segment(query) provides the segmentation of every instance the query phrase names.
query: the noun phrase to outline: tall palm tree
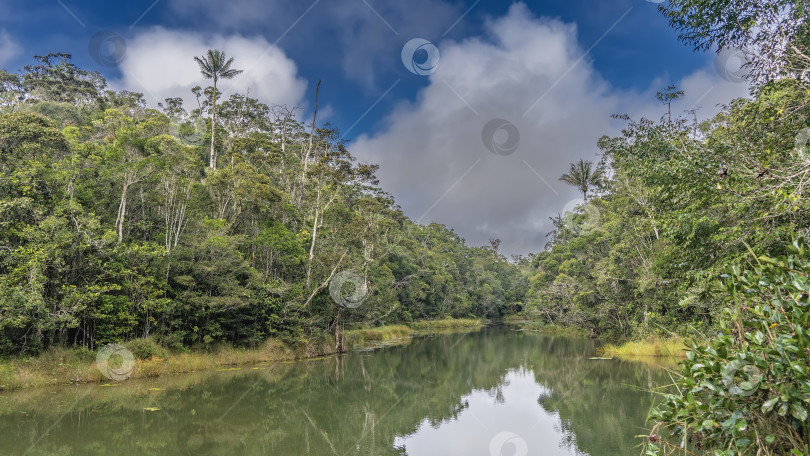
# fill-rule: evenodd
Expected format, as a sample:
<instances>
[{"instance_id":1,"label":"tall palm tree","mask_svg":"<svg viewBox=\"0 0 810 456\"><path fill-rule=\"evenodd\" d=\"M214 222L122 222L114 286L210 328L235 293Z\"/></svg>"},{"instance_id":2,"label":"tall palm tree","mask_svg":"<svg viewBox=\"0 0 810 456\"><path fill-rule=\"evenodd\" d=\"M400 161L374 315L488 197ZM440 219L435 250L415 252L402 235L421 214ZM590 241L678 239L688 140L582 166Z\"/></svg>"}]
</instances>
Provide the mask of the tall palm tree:
<instances>
[{"instance_id":1,"label":"tall palm tree","mask_svg":"<svg viewBox=\"0 0 810 456\"><path fill-rule=\"evenodd\" d=\"M570 164L569 172L561 176L559 180L578 188L583 193L583 199L587 200L587 194L589 189L602 183L605 177L604 169L598 166L594 168L593 163L589 161L585 161L581 159L578 162Z\"/></svg>"},{"instance_id":2,"label":"tall palm tree","mask_svg":"<svg viewBox=\"0 0 810 456\"><path fill-rule=\"evenodd\" d=\"M216 168L215 137L216 108L217 90L217 81L220 79L230 79L243 72L242 70L231 69L230 67L234 59L231 58L227 60L224 52L213 49L209 49L206 56L199 57L193 57L200 67L202 75L206 78L213 80L213 94L211 136L211 150L209 167Z\"/></svg>"}]
</instances>

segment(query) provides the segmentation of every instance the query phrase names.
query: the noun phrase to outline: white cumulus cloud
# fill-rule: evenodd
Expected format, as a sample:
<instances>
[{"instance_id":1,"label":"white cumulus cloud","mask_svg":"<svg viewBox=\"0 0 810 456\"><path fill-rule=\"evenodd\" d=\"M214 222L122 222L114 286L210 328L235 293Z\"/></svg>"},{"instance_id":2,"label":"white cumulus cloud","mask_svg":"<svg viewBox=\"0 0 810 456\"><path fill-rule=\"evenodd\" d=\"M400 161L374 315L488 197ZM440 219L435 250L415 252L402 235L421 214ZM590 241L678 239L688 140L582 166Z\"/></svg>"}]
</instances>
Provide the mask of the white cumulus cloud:
<instances>
[{"instance_id":1,"label":"white cumulus cloud","mask_svg":"<svg viewBox=\"0 0 810 456\"><path fill-rule=\"evenodd\" d=\"M548 218L561 212L568 202L578 197L577 191L558 180L570 163L582 158L596 161L598 152L596 141L604 134L618 134L622 124L609 118L615 112L658 119L665 109L655 99L655 91L668 85L656 80L644 94L617 91L600 76L576 39L576 26L553 19L535 17L524 4L514 4L506 15L488 22L484 36L438 43L441 55L438 67L414 102L402 102L384 118L380 131L359 137L351 148L360 158L380 164L381 186L393 193L407 214L423 223L436 222L450 226L474 245L486 244L489 238L502 238L502 252L523 253L540 251L548 240L544 235L553 228ZM700 71L678 83L688 95L672 108L676 115L697 103L704 117L718 110L715 105L746 94L746 85L724 82L711 69ZM520 135L515 152L501 156L489 151L481 138L484 128L492 119L502 119L512 124ZM509 125L494 132L495 143L509 142Z\"/></svg>"},{"instance_id":2,"label":"white cumulus cloud","mask_svg":"<svg viewBox=\"0 0 810 456\"><path fill-rule=\"evenodd\" d=\"M209 48L223 50L228 58L234 57L233 68L245 71L233 79L218 81L218 87L226 97L233 93L246 94L263 102L293 105L301 100L308 83L297 75L297 65L280 49L271 45L263 36L247 37L239 35L223 35L205 36L192 32L168 30L159 26L143 31L127 42L126 56L119 67L123 78L113 82L112 86L142 92L149 103L154 104L168 97L182 97L186 102L187 109L196 106L196 100L189 90L195 86L207 87L212 81L203 78L193 57L204 55Z\"/></svg>"}]
</instances>

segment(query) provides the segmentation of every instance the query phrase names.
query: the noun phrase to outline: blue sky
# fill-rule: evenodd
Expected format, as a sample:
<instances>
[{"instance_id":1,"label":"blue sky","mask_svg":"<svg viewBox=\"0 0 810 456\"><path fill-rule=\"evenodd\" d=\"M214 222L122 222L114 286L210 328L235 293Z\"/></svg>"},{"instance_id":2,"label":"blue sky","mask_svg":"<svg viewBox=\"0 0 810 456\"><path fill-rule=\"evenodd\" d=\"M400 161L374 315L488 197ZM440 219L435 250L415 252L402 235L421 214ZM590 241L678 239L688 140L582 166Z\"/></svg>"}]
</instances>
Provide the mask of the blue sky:
<instances>
[{"instance_id":1,"label":"blue sky","mask_svg":"<svg viewBox=\"0 0 810 456\"><path fill-rule=\"evenodd\" d=\"M654 91L675 83L688 91L681 110L697 105L703 118L717 112L717 104L745 94L746 88L717 74L714 55L695 53L679 41L654 3L644 0L464 1L426 0L399 1L387 0L231 0L143 0L118 2L66 0L39 1L5 0L0 21L0 66L14 71L31 62L30 55L59 51L71 53L77 65L104 73L113 88L141 91L151 103L170 95L191 98L187 88L204 83L190 57L213 45L236 57L235 67L249 70L225 92L248 92L264 102L303 106L299 119L306 121L311 112L314 87L320 78L319 118L341 128L354 143L350 150L363 160L379 163L383 188L393 193L408 215L424 223L434 220L452 227L474 244L484 244L489 237L501 237L506 253L523 253L542 249L549 218L576 200L576 192L556 180L572 160L596 157L595 140L603 134L615 134L621 126L608 118L612 112L658 117L661 109L654 99ZM488 152L480 137L487 120L505 118L521 133L517 152L506 157ZM421 76L407 71L401 59L402 46L414 37L432 42L440 52L435 72ZM91 38L104 29L120 37L127 46L118 65L102 66L87 49Z\"/></svg>"}]
</instances>

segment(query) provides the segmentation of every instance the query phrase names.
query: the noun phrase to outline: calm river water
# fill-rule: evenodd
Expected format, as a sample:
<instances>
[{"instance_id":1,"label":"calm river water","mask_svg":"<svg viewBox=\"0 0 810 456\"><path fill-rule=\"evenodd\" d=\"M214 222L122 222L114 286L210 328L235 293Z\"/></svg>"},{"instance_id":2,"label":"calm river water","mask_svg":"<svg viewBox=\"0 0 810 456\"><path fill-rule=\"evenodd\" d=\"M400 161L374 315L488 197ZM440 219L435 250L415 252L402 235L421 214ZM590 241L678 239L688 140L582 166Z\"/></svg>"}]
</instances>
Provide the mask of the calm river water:
<instances>
[{"instance_id":1,"label":"calm river water","mask_svg":"<svg viewBox=\"0 0 810 456\"><path fill-rule=\"evenodd\" d=\"M442 335L416 339L408 345L296 363L283 363L112 384L54 388L0 394L0 455L337 455L482 456L571 455L618 456L639 454L639 442L653 398L647 391L667 382L666 372L641 363L587 359L594 356L594 343L588 340L550 337L502 328L486 328L478 332Z\"/></svg>"}]
</instances>

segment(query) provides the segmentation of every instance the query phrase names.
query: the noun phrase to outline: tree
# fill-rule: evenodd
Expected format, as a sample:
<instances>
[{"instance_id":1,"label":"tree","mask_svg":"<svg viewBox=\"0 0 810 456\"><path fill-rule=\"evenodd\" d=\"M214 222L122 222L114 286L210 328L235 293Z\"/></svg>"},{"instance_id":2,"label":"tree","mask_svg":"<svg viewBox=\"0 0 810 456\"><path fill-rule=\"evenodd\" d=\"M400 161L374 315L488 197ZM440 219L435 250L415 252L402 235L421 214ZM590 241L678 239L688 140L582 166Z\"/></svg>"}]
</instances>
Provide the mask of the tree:
<instances>
[{"instance_id":1,"label":"tree","mask_svg":"<svg viewBox=\"0 0 810 456\"><path fill-rule=\"evenodd\" d=\"M587 199L588 190L593 187L601 185L605 177L604 169L598 166L594 170L592 162L580 159L579 161L570 165L569 172L561 176L559 180L565 182L570 185L578 188L583 193L583 199Z\"/></svg>"},{"instance_id":2,"label":"tree","mask_svg":"<svg viewBox=\"0 0 810 456\"><path fill-rule=\"evenodd\" d=\"M668 124L671 124L672 120L672 116L671 107L672 101L676 100L684 95L684 91L676 89L676 86L670 85L662 92L657 92L656 99L663 104L667 106L668 110L667 112Z\"/></svg>"},{"instance_id":3,"label":"tree","mask_svg":"<svg viewBox=\"0 0 810 456\"><path fill-rule=\"evenodd\" d=\"M194 59L200 67L200 71L205 78L213 80L213 100L211 110L212 117L211 136L211 148L209 166L215 169L216 165L215 138L216 114L217 82L220 79L231 79L244 71L229 68L235 59L231 58L227 60L224 52L213 49L209 49L206 56L202 57L194 57Z\"/></svg>"},{"instance_id":4,"label":"tree","mask_svg":"<svg viewBox=\"0 0 810 456\"><path fill-rule=\"evenodd\" d=\"M721 52L727 50L745 56L745 69L756 83L765 83L786 76L796 77L793 82L807 83L805 78L798 77L806 70L810 61L807 21L808 14L807 3L801 0L731 0L717 1L695 0L672 0L658 7L669 21L670 26L679 32L679 40L700 51L705 51L716 48Z\"/></svg>"}]
</instances>

